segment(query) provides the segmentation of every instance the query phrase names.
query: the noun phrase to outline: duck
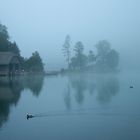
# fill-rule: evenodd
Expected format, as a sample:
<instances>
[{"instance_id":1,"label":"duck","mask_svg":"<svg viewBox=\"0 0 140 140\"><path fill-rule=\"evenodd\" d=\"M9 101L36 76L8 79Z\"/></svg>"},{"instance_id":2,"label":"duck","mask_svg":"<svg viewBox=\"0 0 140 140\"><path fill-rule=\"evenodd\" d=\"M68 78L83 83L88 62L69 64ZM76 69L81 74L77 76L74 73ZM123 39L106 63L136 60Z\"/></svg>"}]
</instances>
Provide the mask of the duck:
<instances>
[{"instance_id":1,"label":"duck","mask_svg":"<svg viewBox=\"0 0 140 140\"><path fill-rule=\"evenodd\" d=\"M133 88L133 86L130 86L130 88Z\"/></svg>"},{"instance_id":2,"label":"duck","mask_svg":"<svg viewBox=\"0 0 140 140\"><path fill-rule=\"evenodd\" d=\"M27 121L30 117L31 118L35 117L31 114L27 113L26 118L27 116Z\"/></svg>"}]
</instances>

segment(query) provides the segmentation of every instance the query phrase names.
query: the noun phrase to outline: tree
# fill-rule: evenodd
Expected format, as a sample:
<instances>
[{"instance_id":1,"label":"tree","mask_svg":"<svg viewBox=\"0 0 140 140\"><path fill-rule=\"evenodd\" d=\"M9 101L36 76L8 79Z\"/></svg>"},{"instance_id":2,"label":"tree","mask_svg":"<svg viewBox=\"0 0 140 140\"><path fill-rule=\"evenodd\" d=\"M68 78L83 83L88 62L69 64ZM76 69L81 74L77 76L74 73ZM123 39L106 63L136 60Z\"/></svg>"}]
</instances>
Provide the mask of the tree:
<instances>
[{"instance_id":1,"label":"tree","mask_svg":"<svg viewBox=\"0 0 140 140\"><path fill-rule=\"evenodd\" d=\"M107 40L103 40L101 41L100 41L95 45L97 49L97 63L101 65L107 64L106 63L106 57L111 48L110 45L110 44Z\"/></svg>"},{"instance_id":2,"label":"tree","mask_svg":"<svg viewBox=\"0 0 140 140\"><path fill-rule=\"evenodd\" d=\"M0 23L0 51L8 51L9 45L10 44L9 39L9 35L7 29L8 28Z\"/></svg>"},{"instance_id":3,"label":"tree","mask_svg":"<svg viewBox=\"0 0 140 140\"><path fill-rule=\"evenodd\" d=\"M7 28L4 24L3 26L0 22L0 37L6 40L9 40L9 35L7 29Z\"/></svg>"},{"instance_id":4,"label":"tree","mask_svg":"<svg viewBox=\"0 0 140 140\"><path fill-rule=\"evenodd\" d=\"M81 56L79 55L83 54L84 46L82 42L80 41L78 41L75 45L74 52L75 50L75 55L77 56Z\"/></svg>"},{"instance_id":5,"label":"tree","mask_svg":"<svg viewBox=\"0 0 140 140\"><path fill-rule=\"evenodd\" d=\"M71 60L70 67L71 69L75 69L77 66L77 58L76 57L72 57Z\"/></svg>"},{"instance_id":6,"label":"tree","mask_svg":"<svg viewBox=\"0 0 140 140\"><path fill-rule=\"evenodd\" d=\"M25 69L30 72L44 72L44 66L41 58L38 52L36 50L33 54L32 52L32 55L29 59L25 60Z\"/></svg>"},{"instance_id":7,"label":"tree","mask_svg":"<svg viewBox=\"0 0 140 140\"><path fill-rule=\"evenodd\" d=\"M113 49L111 49L111 46L109 42L105 40L101 40L103 41L100 41L95 45L97 49L97 61L96 65L99 69L103 71L103 70L107 71L105 70L115 70L117 67L119 63L119 55L117 51Z\"/></svg>"},{"instance_id":8,"label":"tree","mask_svg":"<svg viewBox=\"0 0 140 140\"><path fill-rule=\"evenodd\" d=\"M14 43L10 43L9 46L9 51L10 51L18 55L20 55L20 51L16 43L17 42L12 42Z\"/></svg>"},{"instance_id":9,"label":"tree","mask_svg":"<svg viewBox=\"0 0 140 140\"><path fill-rule=\"evenodd\" d=\"M119 63L119 55L117 51L113 49L111 50L110 51L107 56L107 62L108 66L114 70L116 69Z\"/></svg>"},{"instance_id":10,"label":"tree","mask_svg":"<svg viewBox=\"0 0 140 140\"><path fill-rule=\"evenodd\" d=\"M63 45L63 50L62 48L63 52L63 53L66 58L66 60L68 64L68 69L70 65L70 57L71 53L70 49L71 45L71 39L69 35L67 35L65 39L65 41Z\"/></svg>"},{"instance_id":11,"label":"tree","mask_svg":"<svg viewBox=\"0 0 140 140\"><path fill-rule=\"evenodd\" d=\"M71 64L70 64L72 68L76 68L81 69L85 67L87 63L87 56L83 54L84 48L84 44L83 46L82 41L81 43L80 41L76 43L74 48L75 54L75 55L76 56L72 57L71 62Z\"/></svg>"},{"instance_id":12,"label":"tree","mask_svg":"<svg viewBox=\"0 0 140 140\"><path fill-rule=\"evenodd\" d=\"M17 42L11 42L10 39L9 34L7 30L7 28L4 24L3 26L0 22L0 51L4 52L9 51L15 53L15 54L20 55L20 51L16 43Z\"/></svg>"},{"instance_id":13,"label":"tree","mask_svg":"<svg viewBox=\"0 0 140 140\"><path fill-rule=\"evenodd\" d=\"M88 56L88 62L91 63L95 61L96 59L96 58L92 50L90 50Z\"/></svg>"},{"instance_id":14,"label":"tree","mask_svg":"<svg viewBox=\"0 0 140 140\"><path fill-rule=\"evenodd\" d=\"M21 64L21 68L23 68L27 71L32 72L44 72L44 66L42 62L42 60L38 52L37 51L33 53L31 57L29 59L25 59L21 56L20 55L20 51L16 42L14 41L15 42L10 41L9 32L8 34L7 28L4 24L3 26L0 22L0 51L5 52L12 52L19 56Z\"/></svg>"}]
</instances>

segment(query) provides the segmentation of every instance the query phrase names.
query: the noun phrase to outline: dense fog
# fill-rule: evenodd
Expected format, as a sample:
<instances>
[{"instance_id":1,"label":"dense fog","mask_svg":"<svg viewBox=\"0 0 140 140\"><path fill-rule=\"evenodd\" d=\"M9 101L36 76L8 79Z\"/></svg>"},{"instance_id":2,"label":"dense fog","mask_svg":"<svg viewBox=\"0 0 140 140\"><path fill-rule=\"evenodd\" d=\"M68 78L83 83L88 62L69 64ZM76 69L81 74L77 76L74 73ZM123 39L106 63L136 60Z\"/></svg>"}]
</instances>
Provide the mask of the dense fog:
<instances>
[{"instance_id":1,"label":"dense fog","mask_svg":"<svg viewBox=\"0 0 140 140\"><path fill-rule=\"evenodd\" d=\"M43 0L29 0L31 1L25 0L24 1L14 0L10 1L6 0L1 0L0 5L0 22L6 26L10 35L11 40L16 42L21 52L22 56L28 57L35 51L39 52L45 64L45 69L50 70L58 70L62 68L66 68L67 64L64 57L62 53L62 47L64 43L66 35L70 35L71 39L71 49L73 50L76 42L81 41L84 46L84 53L87 54L89 50L91 50L96 53L95 45L101 40L106 40L110 42L112 48L118 52L120 56L120 70L140 70L140 58L139 54L140 50L140 42L139 38L140 34L140 27L139 29L140 22L139 9L140 1L138 0L97 0L73 0L69 1L61 0L53 0L49 1ZM73 51L71 55L73 56Z\"/></svg>"}]
</instances>

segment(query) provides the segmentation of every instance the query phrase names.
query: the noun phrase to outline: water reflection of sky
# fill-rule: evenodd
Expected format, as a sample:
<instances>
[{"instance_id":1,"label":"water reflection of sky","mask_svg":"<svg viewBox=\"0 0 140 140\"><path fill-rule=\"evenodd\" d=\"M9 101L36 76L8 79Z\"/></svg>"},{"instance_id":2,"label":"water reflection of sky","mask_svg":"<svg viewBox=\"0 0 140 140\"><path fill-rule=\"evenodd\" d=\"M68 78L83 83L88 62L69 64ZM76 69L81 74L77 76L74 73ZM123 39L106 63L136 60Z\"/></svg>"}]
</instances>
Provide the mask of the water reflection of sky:
<instances>
[{"instance_id":1,"label":"water reflection of sky","mask_svg":"<svg viewBox=\"0 0 140 140\"><path fill-rule=\"evenodd\" d=\"M15 136L20 139L24 139L28 138L25 135L29 136L35 140L39 138L46 138L50 139L52 138L57 139L64 138L60 131L64 132L71 137L71 135L76 138L82 139L87 138L99 138L103 139L99 132L102 131L102 135L112 139L121 137L120 139L132 137L135 133L136 138L140 137L138 131L140 125L138 121L140 117L139 112L140 101L139 90L139 79L137 75L131 75L109 74L71 74L69 75L64 75L45 77L40 76L28 77L16 77L13 79L8 79L4 78L0 79L0 139L7 140L11 135L11 139L15 139ZM45 118L35 118L28 121L26 119L26 114L27 112L35 114L42 113L49 115ZM132 83L134 85L134 89L130 89L129 87ZM133 127L136 129L130 129ZM121 131L125 129L125 132ZM87 114L82 116L82 114ZM79 116L77 116L78 112ZM110 135L110 131L112 132Z\"/></svg>"}]
</instances>

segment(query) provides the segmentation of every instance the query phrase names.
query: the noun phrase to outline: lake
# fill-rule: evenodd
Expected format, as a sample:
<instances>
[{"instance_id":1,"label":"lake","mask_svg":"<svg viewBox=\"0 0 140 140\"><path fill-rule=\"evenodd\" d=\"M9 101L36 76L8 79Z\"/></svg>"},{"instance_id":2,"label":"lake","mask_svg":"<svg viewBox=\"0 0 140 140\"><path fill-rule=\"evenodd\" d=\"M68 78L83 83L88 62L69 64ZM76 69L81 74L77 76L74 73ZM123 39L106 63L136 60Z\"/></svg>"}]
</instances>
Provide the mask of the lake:
<instances>
[{"instance_id":1,"label":"lake","mask_svg":"<svg viewBox=\"0 0 140 140\"><path fill-rule=\"evenodd\" d=\"M85 73L64 75L52 76L17 77L10 79L2 77L0 79L0 140L26 140L30 139L35 140L101 140L140 140L140 75L135 73L123 73L116 74L99 74ZM28 113L34 114L34 117L27 120L26 115ZM134 88L130 88L131 85Z\"/></svg>"}]
</instances>

